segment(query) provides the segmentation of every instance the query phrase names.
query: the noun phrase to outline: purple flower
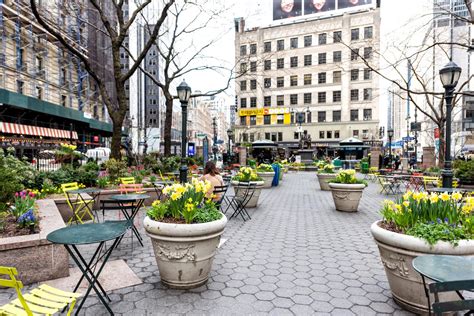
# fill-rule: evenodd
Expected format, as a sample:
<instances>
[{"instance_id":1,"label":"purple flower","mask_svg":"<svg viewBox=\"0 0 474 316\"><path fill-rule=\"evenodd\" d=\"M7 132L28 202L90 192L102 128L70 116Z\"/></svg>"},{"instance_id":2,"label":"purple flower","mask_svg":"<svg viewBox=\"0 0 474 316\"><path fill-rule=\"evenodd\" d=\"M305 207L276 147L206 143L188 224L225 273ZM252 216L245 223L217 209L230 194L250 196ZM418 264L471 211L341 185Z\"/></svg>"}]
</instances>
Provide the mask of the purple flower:
<instances>
[{"instance_id":1,"label":"purple flower","mask_svg":"<svg viewBox=\"0 0 474 316\"><path fill-rule=\"evenodd\" d=\"M445 223L449 223L449 219L446 217L444 220Z\"/></svg>"},{"instance_id":2,"label":"purple flower","mask_svg":"<svg viewBox=\"0 0 474 316\"><path fill-rule=\"evenodd\" d=\"M442 222L440 218L437 218L437 223L440 224L442 223L440 222Z\"/></svg>"}]
</instances>

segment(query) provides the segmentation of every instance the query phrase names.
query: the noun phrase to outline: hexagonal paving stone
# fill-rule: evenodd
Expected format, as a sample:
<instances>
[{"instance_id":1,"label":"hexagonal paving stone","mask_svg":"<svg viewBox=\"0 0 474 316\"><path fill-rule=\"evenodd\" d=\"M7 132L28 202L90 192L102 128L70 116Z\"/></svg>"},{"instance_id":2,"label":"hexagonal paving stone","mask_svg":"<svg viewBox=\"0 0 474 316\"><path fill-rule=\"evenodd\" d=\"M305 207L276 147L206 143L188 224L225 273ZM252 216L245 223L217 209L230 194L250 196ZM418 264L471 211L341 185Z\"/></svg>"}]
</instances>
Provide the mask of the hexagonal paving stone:
<instances>
[{"instance_id":1,"label":"hexagonal paving stone","mask_svg":"<svg viewBox=\"0 0 474 316\"><path fill-rule=\"evenodd\" d=\"M257 293L256 292L255 296L258 300L265 301L270 301L277 297L276 296L273 292L267 291L261 291Z\"/></svg>"}]
</instances>

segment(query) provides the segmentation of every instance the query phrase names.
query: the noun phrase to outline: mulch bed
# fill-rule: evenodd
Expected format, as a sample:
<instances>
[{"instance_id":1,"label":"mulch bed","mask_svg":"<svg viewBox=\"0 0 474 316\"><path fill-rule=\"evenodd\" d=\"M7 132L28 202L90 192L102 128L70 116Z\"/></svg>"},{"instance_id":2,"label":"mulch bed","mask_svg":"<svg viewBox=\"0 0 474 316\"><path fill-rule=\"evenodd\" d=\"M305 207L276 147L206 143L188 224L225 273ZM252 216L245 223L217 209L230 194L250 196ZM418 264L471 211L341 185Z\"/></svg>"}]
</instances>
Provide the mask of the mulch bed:
<instances>
[{"instance_id":1,"label":"mulch bed","mask_svg":"<svg viewBox=\"0 0 474 316\"><path fill-rule=\"evenodd\" d=\"M396 226L393 222L390 222L382 221L379 226L384 229L397 233L404 234L404 232Z\"/></svg>"},{"instance_id":2,"label":"mulch bed","mask_svg":"<svg viewBox=\"0 0 474 316\"><path fill-rule=\"evenodd\" d=\"M0 229L0 238L12 237L19 236L34 234L39 233L39 229L37 225L33 230L29 228L20 228L13 215L10 214L3 218L4 222L3 229Z\"/></svg>"}]
</instances>

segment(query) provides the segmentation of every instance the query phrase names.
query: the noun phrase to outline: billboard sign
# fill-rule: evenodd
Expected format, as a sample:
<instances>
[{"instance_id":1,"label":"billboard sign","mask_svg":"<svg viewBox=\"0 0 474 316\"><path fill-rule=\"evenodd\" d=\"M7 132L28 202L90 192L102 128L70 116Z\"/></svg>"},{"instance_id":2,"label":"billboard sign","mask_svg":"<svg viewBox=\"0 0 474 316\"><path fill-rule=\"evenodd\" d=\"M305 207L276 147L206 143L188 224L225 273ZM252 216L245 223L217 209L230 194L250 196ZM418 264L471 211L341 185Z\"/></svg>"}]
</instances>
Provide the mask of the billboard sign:
<instances>
[{"instance_id":1,"label":"billboard sign","mask_svg":"<svg viewBox=\"0 0 474 316\"><path fill-rule=\"evenodd\" d=\"M188 155L189 157L193 157L195 154L195 143L191 142L189 142L188 145Z\"/></svg>"},{"instance_id":2,"label":"billboard sign","mask_svg":"<svg viewBox=\"0 0 474 316\"><path fill-rule=\"evenodd\" d=\"M376 0L273 0L273 20L277 20L296 17L303 15L308 15L315 14L343 9L347 9L354 8L366 5L371 5Z\"/></svg>"}]
</instances>

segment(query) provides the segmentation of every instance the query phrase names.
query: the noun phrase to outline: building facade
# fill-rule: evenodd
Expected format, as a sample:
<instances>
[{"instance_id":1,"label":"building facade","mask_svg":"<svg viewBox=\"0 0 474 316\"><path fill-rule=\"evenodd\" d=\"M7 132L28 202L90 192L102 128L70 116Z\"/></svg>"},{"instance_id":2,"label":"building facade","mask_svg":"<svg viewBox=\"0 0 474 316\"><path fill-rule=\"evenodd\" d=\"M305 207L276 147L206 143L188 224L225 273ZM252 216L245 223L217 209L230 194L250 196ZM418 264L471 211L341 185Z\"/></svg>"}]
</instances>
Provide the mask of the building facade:
<instances>
[{"instance_id":1,"label":"building facade","mask_svg":"<svg viewBox=\"0 0 474 316\"><path fill-rule=\"evenodd\" d=\"M328 148L349 137L354 137L364 140L379 139L378 80L365 65L364 60L374 65L378 64L378 56L372 53L378 49L380 22L379 8L367 8L351 12L335 13L330 16L309 18L294 20L290 23L246 30L242 19L238 21L236 26L235 47L236 62L240 68L240 76L236 79L237 115L235 130L235 142L246 143L261 139L271 140L289 149L297 149L301 134L306 131L320 154L326 153Z\"/></svg>"}]
</instances>

